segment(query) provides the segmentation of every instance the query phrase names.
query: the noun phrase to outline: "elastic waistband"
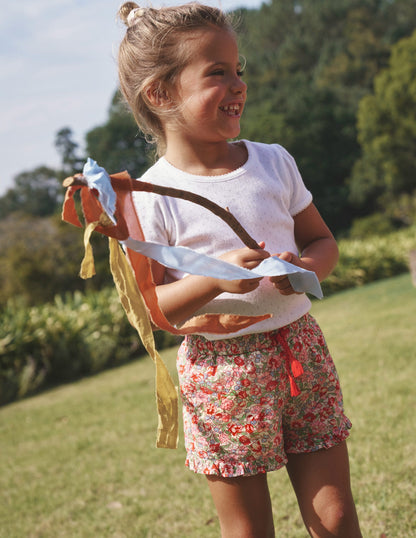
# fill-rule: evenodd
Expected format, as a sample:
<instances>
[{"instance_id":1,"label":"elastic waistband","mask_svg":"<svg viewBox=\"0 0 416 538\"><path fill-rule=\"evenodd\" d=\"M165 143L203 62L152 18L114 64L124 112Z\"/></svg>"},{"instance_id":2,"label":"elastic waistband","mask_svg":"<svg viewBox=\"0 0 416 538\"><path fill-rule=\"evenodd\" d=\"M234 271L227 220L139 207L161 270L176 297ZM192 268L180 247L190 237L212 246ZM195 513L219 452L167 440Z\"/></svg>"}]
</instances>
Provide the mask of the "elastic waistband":
<instances>
[{"instance_id":1,"label":"elastic waistband","mask_svg":"<svg viewBox=\"0 0 416 538\"><path fill-rule=\"evenodd\" d=\"M300 332L313 321L313 317L308 313L297 320L285 326L272 331L257 333L253 333L233 338L217 340L209 340L201 335L189 335L184 338L189 348L197 348L199 352L206 351L217 355L228 356L238 355L250 352L254 349L267 349L276 344L276 340L285 339Z\"/></svg>"}]
</instances>

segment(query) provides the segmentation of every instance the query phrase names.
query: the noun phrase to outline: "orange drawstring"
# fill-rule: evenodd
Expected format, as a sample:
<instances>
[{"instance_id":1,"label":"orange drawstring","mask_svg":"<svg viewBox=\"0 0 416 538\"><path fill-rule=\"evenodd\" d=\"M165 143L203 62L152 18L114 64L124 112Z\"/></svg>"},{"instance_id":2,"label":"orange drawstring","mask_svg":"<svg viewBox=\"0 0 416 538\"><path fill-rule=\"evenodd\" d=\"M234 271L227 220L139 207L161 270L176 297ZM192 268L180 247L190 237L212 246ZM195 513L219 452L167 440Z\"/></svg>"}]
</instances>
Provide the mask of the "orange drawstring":
<instances>
[{"instance_id":1,"label":"orange drawstring","mask_svg":"<svg viewBox=\"0 0 416 538\"><path fill-rule=\"evenodd\" d=\"M299 395L301 391L299 389L295 381L295 378L299 377L304 371L301 363L296 359L285 338L279 330L276 335L276 339L285 352L285 363L286 371L288 375L290 384L291 394L294 397Z\"/></svg>"}]
</instances>

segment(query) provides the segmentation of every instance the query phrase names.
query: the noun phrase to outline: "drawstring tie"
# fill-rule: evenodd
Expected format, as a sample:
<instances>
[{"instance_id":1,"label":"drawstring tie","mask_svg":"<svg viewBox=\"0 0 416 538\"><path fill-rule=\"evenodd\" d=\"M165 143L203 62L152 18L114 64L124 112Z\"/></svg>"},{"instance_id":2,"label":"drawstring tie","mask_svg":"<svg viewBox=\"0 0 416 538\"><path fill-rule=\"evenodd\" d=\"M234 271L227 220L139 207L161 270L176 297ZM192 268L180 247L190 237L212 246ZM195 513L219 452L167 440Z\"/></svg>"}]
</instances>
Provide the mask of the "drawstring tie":
<instances>
[{"instance_id":1,"label":"drawstring tie","mask_svg":"<svg viewBox=\"0 0 416 538\"><path fill-rule=\"evenodd\" d=\"M278 342L285 352L285 368L289 379L291 392L291 396L295 397L299 395L301 391L299 389L294 379L298 377L304 372L302 365L296 358L294 355L281 331L278 331L275 337Z\"/></svg>"}]
</instances>

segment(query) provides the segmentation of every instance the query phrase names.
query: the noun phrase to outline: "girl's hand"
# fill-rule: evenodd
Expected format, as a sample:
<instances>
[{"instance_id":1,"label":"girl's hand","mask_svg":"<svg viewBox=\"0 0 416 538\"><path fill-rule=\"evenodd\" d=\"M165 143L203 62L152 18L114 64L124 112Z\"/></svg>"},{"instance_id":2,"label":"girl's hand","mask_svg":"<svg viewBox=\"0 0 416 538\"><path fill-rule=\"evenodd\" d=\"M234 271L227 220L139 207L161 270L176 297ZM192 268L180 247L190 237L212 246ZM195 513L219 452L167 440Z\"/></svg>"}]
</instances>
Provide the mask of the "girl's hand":
<instances>
[{"instance_id":1,"label":"girl's hand","mask_svg":"<svg viewBox=\"0 0 416 538\"><path fill-rule=\"evenodd\" d=\"M294 291L287 276L283 275L281 276L270 277L269 279L273 284L276 289L283 295L300 294ZM301 260L298 256L293 253L286 251L278 255L279 258L292 264L304 268L304 266Z\"/></svg>"},{"instance_id":2,"label":"girl's hand","mask_svg":"<svg viewBox=\"0 0 416 538\"><path fill-rule=\"evenodd\" d=\"M284 252L278 255L280 258L304 269L315 272L320 282L329 275L337 263L338 257L338 249L335 239L312 202L308 207L294 217L294 229L297 248L301 254L301 258L291 252ZM282 295L290 295L295 293L289 281L288 277L284 276L278 277L271 277L270 280Z\"/></svg>"},{"instance_id":3,"label":"girl's hand","mask_svg":"<svg viewBox=\"0 0 416 538\"><path fill-rule=\"evenodd\" d=\"M258 287L261 277L245 280L236 280L232 281L196 275L187 275L182 279L163 285L163 279L165 268L155 262L152 266L153 278L157 285L156 290L160 307L169 321L174 324L179 324L188 319L202 307L224 292L243 294L253 291ZM244 248L231 251L223 254L220 259L240 266L251 269L257 266L261 261L270 256L268 252L264 251L264 243L260 243L260 250Z\"/></svg>"},{"instance_id":4,"label":"girl's hand","mask_svg":"<svg viewBox=\"0 0 416 538\"><path fill-rule=\"evenodd\" d=\"M249 269L252 269L259 265L262 261L271 255L263 249L266 243L262 242L258 244L262 249L251 249L247 247L231 251L225 253L219 258L230 263ZM263 277L258 278L237 280L227 280L217 279L218 286L221 292L226 292L238 294L244 294L255 290L258 286Z\"/></svg>"}]
</instances>

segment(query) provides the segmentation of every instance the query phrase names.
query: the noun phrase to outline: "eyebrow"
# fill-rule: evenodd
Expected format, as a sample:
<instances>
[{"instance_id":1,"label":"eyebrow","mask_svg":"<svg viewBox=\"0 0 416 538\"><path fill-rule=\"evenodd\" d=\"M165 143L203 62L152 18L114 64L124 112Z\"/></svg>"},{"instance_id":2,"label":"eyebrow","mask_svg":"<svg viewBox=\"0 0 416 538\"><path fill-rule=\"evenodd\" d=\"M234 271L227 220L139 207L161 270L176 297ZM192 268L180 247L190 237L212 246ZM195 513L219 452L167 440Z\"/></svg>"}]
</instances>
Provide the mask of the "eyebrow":
<instances>
[{"instance_id":1,"label":"eyebrow","mask_svg":"<svg viewBox=\"0 0 416 538\"><path fill-rule=\"evenodd\" d=\"M222 66L226 66L231 65L227 62L221 61L217 61L209 64L209 68L219 67ZM243 66L242 62L240 61L234 66L238 69L241 69Z\"/></svg>"}]
</instances>

